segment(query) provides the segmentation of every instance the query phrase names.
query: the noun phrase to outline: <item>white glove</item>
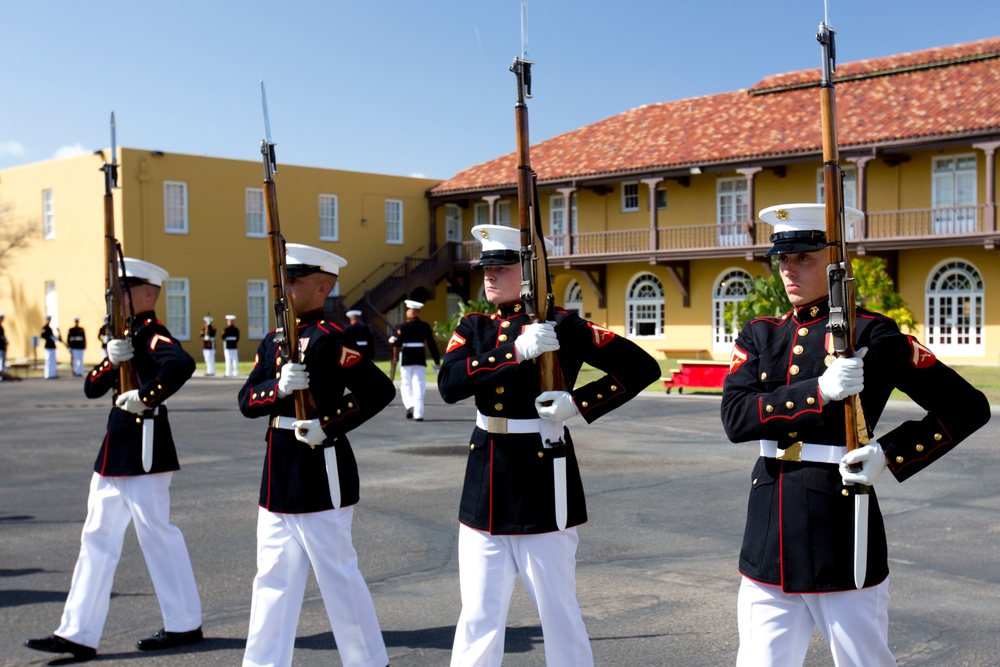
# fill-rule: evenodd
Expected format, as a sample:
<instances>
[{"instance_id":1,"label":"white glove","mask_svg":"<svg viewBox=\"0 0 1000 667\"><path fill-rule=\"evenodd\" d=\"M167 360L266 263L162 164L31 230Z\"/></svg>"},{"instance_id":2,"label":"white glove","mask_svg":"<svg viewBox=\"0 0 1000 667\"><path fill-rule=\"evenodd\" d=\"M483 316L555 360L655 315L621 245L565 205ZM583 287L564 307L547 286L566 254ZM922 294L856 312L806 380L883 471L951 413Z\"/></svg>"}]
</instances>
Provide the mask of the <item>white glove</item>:
<instances>
[{"instance_id":1,"label":"white glove","mask_svg":"<svg viewBox=\"0 0 1000 667\"><path fill-rule=\"evenodd\" d=\"M433 372L436 374L440 372L440 366L441 365L435 364L433 366Z\"/></svg>"},{"instance_id":2,"label":"white glove","mask_svg":"<svg viewBox=\"0 0 1000 667\"><path fill-rule=\"evenodd\" d=\"M304 364L288 363L282 367L277 389L279 398L285 398L295 391L300 390L306 390L309 386L309 374Z\"/></svg>"},{"instance_id":3,"label":"white glove","mask_svg":"<svg viewBox=\"0 0 1000 667\"><path fill-rule=\"evenodd\" d=\"M552 421L565 421L580 414L572 398L571 394L565 391L544 391L535 400L535 408L540 418Z\"/></svg>"},{"instance_id":4,"label":"white glove","mask_svg":"<svg viewBox=\"0 0 1000 667\"><path fill-rule=\"evenodd\" d=\"M327 437L318 419L294 421L293 426L296 439L308 445L313 446L320 445L325 441Z\"/></svg>"},{"instance_id":5,"label":"white glove","mask_svg":"<svg viewBox=\"0 0 1000 667\"><path fill-rule=\"evenodd\" d=\"M560 346L554 329L556 324L551 322L535 323L527 326L521 334L515 341L515 348L521 361L533 359L544 353L558 350Z\"/></svg>"},{"instance_id":6,"label":"white glove","mask_svg":"<svg viewBox=\"0 0 1000 667\"><path fill-rule=\"evenodd\" d=\"M848 453L842 458L839 466L840 474L845 485L861 484L872 487L877 481L887 464L883 449L876 440L866 445ZM861 470L857 472L848 471L849 466L861 463Z\"/></svg>"},{"instance_id":7,"label":"white glove","mask_svg":"<svg viewBox=\"0 0 1000 667\"><path fill-rule=\"evenodd\" d=\"M116 367L123 362L132 359L134 355L134 350L130 340L126 339L113 339L108 342L107 346L108 358L112 365Z\"/></svg>"},{"instance_id":8,"label":"white glove","mask_svg":"<svg viewBox=\"0 0 1000 667\"><path fill-rule=\"evenodd\" d=\"M832 401L839 401L861 392L864 387L863 359L859 356L850 358L838 357L819 378L819 389L823 405Z\"/></svg>"},{"instance_id":9,"label":"white glove","mask_svg":"<svg viewBox=\"0 0 1000 667\"><path fill-rule=\"evenodd\" d=\"M131 390L121 393L116 400L116 406L128 412L135 414L142 414L148 407L140 400L138 390Z\"/></svg>"}]
</instances>

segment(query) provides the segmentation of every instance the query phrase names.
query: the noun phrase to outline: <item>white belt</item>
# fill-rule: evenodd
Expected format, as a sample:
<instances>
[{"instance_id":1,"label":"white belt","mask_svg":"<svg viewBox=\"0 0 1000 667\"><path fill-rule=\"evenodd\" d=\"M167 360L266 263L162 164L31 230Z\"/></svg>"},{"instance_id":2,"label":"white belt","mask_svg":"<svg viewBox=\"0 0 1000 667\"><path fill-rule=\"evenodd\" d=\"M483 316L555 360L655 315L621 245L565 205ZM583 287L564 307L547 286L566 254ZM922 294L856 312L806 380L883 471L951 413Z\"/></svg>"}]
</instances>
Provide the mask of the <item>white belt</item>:
<instances>
[{"instance_id":1,"label":"white belt","mask_svg":"<svg viewBox=\"0 0 1000 667\"><path fill-rule=\"evenodd\" d=\"M819 444L796 442L785 449L779 449L775 440L760 440L760 457L773 458L780 460L797 462L804 461L820 463L839 464L840 460L847 454L846 446L835 446Z\"/></svg>"},{"instance_id":2,"label":"white belt","mask_svg":"<svg viewBox=\"0 0 1000 667\"><path fill-rule=\"evenodd\" d=\"M423 347L425 343L421 342L405 342L400 345L403 347Z\"/></svg>"},{"instance_id":3,"label":"white belt","mask_svg":"<svg viewBox=\"0 0 1000 667\"><path fill-rule=\"evenodd\" d=\"M365 346L367 345L367 341L354 341L353 344L357 346Z\"/></svg>"},{"instance_id":4,"label":"white belt","mask_svg":"<svg viewBox=\"0 0 1000 667\"><path fill-rule=\"evenodd\" d=\"M540 433L540 427L541 419L511 419L500 417L489 417L477 411L476 426L493 434L513 434L536 433Z\"/></svg>"},{"instance_id":5,"label":"white belt","mask_svg":"<svg viewBox=\"0 0 1000 667\"><path fill-rule=\"evenodd\" d=\"M140 413L135 416L138 416L144 418L154 417L158 416L159 412L159 406L155 407L157 408L152 409L151 414L148 415L144 413ZM114 406L119 409L125 411L122 407L118 406ZM136 414L135 412L131 414Z\"/></svg>"},{"instance_id":6,"label":"white belt","mask_svg":"<svg viewBox=\"0 0 1000 667\"><path fill-rule=\"evenodd\" d=\"M294 430L293 423L298 420L294 417L282 416L273 416L270 421L270 426L273 428L288 430Z\"/></svg>"}]
</instances>

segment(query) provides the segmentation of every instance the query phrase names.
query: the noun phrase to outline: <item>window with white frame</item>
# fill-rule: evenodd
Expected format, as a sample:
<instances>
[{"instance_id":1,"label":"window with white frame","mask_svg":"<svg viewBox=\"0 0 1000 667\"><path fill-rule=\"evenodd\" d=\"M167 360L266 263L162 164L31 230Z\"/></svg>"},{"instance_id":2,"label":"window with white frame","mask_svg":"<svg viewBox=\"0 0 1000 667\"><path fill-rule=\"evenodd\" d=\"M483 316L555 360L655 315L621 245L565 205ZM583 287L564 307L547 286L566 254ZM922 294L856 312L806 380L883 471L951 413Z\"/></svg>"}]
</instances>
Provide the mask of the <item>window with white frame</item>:
<instances>
[{"instance_id":1,"label":"window with white frame","mask_svg":"<svg viewBox=\"0 0 1000 667\"><path fill-rule=\"evenodd\" d=\"M726 246L743 245L746 240L741 223L749 220L747 189L747 179L743 177L717 179L717 207L718 241L720 246Z\"/></svg>"},{"instance_id":2,"label":"window with white frame","mask_svg":"<svg viewBox=\"0 0 1000 667\"><path fill-rule=\"evenodd\" d=\"M985 290L982 275L974 265L961 259L951 259L939 264L931 273L926 287L927 344L937 354L952 356L982 356L985 350L984 333L984 312Z\"/></svg>"},{"instance_id":3,"label":"window with white frame","mask_svg":"<svg viewBox=\"0 0 1000 667\"><path fill-rule=\"evenodd\" d=\"M843 203L845 206L858 208L858 194L857 169L855 165L842 165ZM825 203L825 196L824 171L822 167L817 170L817 203ZM857 231L853 223L848 223L848 229L846 230L847 240L857 239Z\"/></svg>"},{"instance_id":4,"label":"window with white frame","mask_svg":"<svg viewBox=\"0 0 1000 667\"><path fill-rule=\"evenodd\" d=\"M741 269L729 269L717 280L713 294L713 351L727 352L731 350L740 326L736 316L737 305L745 299L749 292L752 282L752 278L749 273Z\"/></svg>"},{"instance_id":5,"label":"window with white frame","mask_svg":"<svg viewBox=\"0 0 1000 667\"><path fill-rule=\"evenodd\" d=\"M977 231L977 161L975 155L958 155L954 156L934 158L932 165L932 190L933 234L965 234Z\"/></svg>"},{"instance_id":6,"label":"window with white frame","mask_svg":"<svg viewBox=\"0 0 1000 667\"><path fill-rule=\"evenodd\" d=\"M553 255L566 254L564 249L566 228L566 218L565 197L560 194L550 196L550 227L549 234L554 246ZM569 213L571 241L575 249L575 240L572 236L578 234L577 217L577 204L576 191L570 193L570 208Z\"/></svg>"},{"instance_id":7,"label":"window with white frame","mask_svg":"<svg viewBox=\"0 0 1000 667\"><path fill-rule=\"evenodd\" d=\"M264 193L263 189L257 188L246 188L245 195L246 235L249 238L262 238L266 237L266 227L264 205Z\"/></svg>"},{"instance_id":8,"label":"window with white frame","mask_svg":"<svg viewBox=\"0 0 1000 667\"><path fill-rule=\"evenodd\" d=\"M168 329L175 338L184 341L190 340L190 302L189 279L185 278L168 278L164 283L166 310L166 324Z\"/></svg>"},{"instance_id":9,"label":"window with white frame","mask_svg":"<svg viewBox=\"0 0 1000 667\"><path fill-rule=\"evenodd\" d=\"M635 212L639 210L639 182L622 183L622 212Z\"/></svg>"},{"instance_id":10,"label":"window with white frame","mask_svg":"<svg viewBox=\"0 0 1000 667\"><path fill-rule=\"evenodd\" d=\"M511 202L507 200L496 202L496 225L511 226Z\"/></svg>"},{"instance_id":11,"label":"window with white frame","mask_svg":"<svg viewBox=\"0 0 1000 667\"><path fill-rule=\"evenodd\" d=\"M446 204L445 209L445 229L447 242L460 242L462 239L462 215L461 208L456 204Z\"/></svg>"},{"instance_id":12,"label":"window with white frame","mask_svg":"<svg viewBox=\"0 0 1000 667\"><path fill-rule=\"evenodd\" d=\"M574 279L568 285L565 293L565 297L563 305L564 309L568 311L574 311L582 315L583 309L583 291L580 282Z\"/></svg>"},{"instance_id":13,"label":"window with white frame","mask_svg":"<svg viewBox=\"0 0 1000 667\"><path fill-rule=\"evenodd\" d=\"M489 204L485 202L475 203L474 210L474 226L491 224L489 217Z\"/></svg>"},{"instance_id":14,"label":"window with white frame","mask_svg":"<svg viewBox=\"0 0 1000 667\"><path fill-rule=\"evenodd\" d=\"M45 291L45 312L52 317L50 324L51 328L58 334L59 326L59 318L58 295L55 281L45 281L44 287Z\"/></svg>"},{"instance_id":15,"label":"window with white frame","mask_svg":"<svg viewBox=\"0 0 1000 667\"><path fill-rule=\"evenodd\" d=\"M385 206L386 244L403 244L403 202L399 200L386 199Z\"/></svg>"},{"instance_id":16,"label":"window with white frame","mask_svg":"<svg viewBox=\"0 0 1000 667\"><path fill-rule=\"evenodd\" d=\"M188 234L188 213L187 186L186 182L164 181L164 231L169 234Z\"/></svg>"},{"instance_id":17,"label":"window with white frame","mask_svg":"<svg viewBox=\"0 0 1000 667\"><path fill-rule=\"evenodd\" d=\"M268 280L250 279L247 283L247 338L258 340L263 338L269 330L268 303Z\"/></svg>"},{"instance_id":18,"label":"window with white frame","mask_svg":"<svg viewBox=\"0 0 1000 667\"><path fill-rule=\"evenodd\" d=\"M55 238L55 224L54 201L53 189L45 189L42 191L43 201L43 239L51 239Z\"/></svg>"},{"instance_id":19,"label":"window with white frame","mask_svg":"<svg viewBox=\"0 0 1000 667\"><path fill-rule=\"evenodd\" d=\"M650 273L644 273L633 278L626 291L626 330L628 338L658 338L663 336L664 294L661 281L654 275Z\"/></svg>"},{"instance_id":20,"label":"window with white frame","mask_svg":"<svg viewBox=\"0 0 1000 667\"><path fill-rule=\"evenodd\" d=\"M338 241L339 230L338 223L338 196L331 194L320 194L318 203L319 213L319 234L320 240L334 242Z\"/></svg>"},{"instance_id":21,"label":"window with white frame","mask_svg":"<svg viewBox=\"0 0 1000 667\"><path fill-rule=\"evenodd\" d=\"M665 210L667 207L667 191L662 188L658 188L655 192L655 198L657 210Z\"/></svg>"}]
</instances>

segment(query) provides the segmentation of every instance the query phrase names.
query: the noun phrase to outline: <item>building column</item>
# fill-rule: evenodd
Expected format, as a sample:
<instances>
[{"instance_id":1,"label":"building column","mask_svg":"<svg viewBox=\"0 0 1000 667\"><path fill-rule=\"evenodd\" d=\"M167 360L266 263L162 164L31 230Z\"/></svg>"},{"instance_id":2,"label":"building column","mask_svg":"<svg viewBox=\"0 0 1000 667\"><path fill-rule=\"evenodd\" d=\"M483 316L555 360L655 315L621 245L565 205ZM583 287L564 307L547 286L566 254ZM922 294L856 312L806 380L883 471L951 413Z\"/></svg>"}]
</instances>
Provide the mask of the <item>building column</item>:
<instances>
[{"instance_id":1,"label":"building column","mask_svg":"<svg viewBox=\"0 0 1000 667\"><path fill-rule=\"evenodd\" d=\"M572 224L573 220L572 213L572 195L576 190L575 186L555 189L564 197L564 210L565 222L564 226L563 253L566 257L573 254L572 235Z\"/></svg>"},{"instance_id":2,"label":"building column","mask_svg":"<svg viewBox=\"0 0 1000 667\"><path fill-rule=\"evenodd\" d=\"M762 171L761 167L747 167L735 170L748 180L747 187L748 219L744 228L745 233L749 236L748 245L754 245L755 241L755 235L754 231L757 217L755 192L755 177L758 172Z\"/></svg>"},{"instance_id":3,"label":"building column","mask_svg":"<svg viewBox=\"0 0 1000 667\"><path fill-rule=\"evenodd\" d=\"M997 208L996 196L995 159L996 150L1000 146L1000 142L990 142L986 143L973 144L973 148L981 150L985 153L985 159L986 171L985 175L986 185L986 201L988 220L985 231L990 232L997 230L997 218L996 214Z\"/></svg>"},{"instance_id":4,"label":"building column","mask_svg":"<svg viewBox=\"0 0 1000 667\"><path fill-rule=\"evenodd\" d=\"M866 166L868 162L875 158L872 156L861 156L854 158L848 158L848 161L853 162L856 166L856 170L858 202L859 209L865 214L857 231L856 238L850 240L862 240L867 239L867 189Z\"/></svg>"},{"instance_id":5,"label":"building column","mask_svg":"<svg viewBox=\"0 0 1000 667\"><path fill-rule=\"evenodd\" d=\"M495 203L500 197L500 195L486 195L481 198L488 204L488 224L496 224L495 213Z\"/></svg>"},{"instance_id":6,"label":"building column","mask_svg":"<svg viewBox=\"0 0 1000 667\"><path fill-rule=\"evenodd\" d=\"M649 247L651 251L655 252L658 248L658 209L656 205L656 193L658 185L664 180L660 178L647 178L640 181L647 185L650 214Z\"/></svg>"}]
</instances>

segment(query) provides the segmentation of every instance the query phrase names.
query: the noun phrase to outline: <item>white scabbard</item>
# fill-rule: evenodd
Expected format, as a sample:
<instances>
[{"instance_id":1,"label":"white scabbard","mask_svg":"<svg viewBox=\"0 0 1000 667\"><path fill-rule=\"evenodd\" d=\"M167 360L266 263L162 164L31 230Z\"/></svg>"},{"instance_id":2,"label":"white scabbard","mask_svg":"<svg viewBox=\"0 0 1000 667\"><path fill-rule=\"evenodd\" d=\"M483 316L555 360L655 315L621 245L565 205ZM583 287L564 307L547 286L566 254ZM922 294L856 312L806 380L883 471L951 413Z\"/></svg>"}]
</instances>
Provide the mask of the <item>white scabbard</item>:
<instances>
[{"instance_id":1,"label":"white scabbard","mask_svg":"<svg viewBox=\"0 0 1000 667\"><path fill-rule=\"evenodd\" d=\"M153 462L153 454L154 440L155 422L150 418L142 418L142 442L141 457L143 470L148 473L151 469Z\"/></svg>"},{"instance_id":2,"label":"white scabbard","mask_svg":"<svg viewBox=\"0 0 1000 667\"><path fill-rule=\"evenodd\" d=\"M866 488L858 490L855 495L855 510L854 561L854 577L856 588L860 589L864 587L866 577L868 553L869 496Z\"/></svg>"},{"instance_id":3,"label":"white scabbard","mask_svg":"<svg viewBox=\"0 0 1000 667\"><path fill-rule=\"evenodd\" d=\"M324 449L324 454L330 494L331 499L334 509L338 509L341 505L341 490L339 478L339 469L338 469L336 448L331 446Z\"/></svg>"},{"instance_id":4,"label":"white scabbard","mask_svg":"<svg viewBox=\"0 0 1000 667\"><path fill-rule=\"evenodd\" d=\"M565 422L554 422L540 419L540 433L544 448L551 450L559 450L559 455L553 456L554 510L555 519L558 530L565 530L567 524L568 510L566 472L565 444L563 439Z\"/></svg>"}]
</instances>

